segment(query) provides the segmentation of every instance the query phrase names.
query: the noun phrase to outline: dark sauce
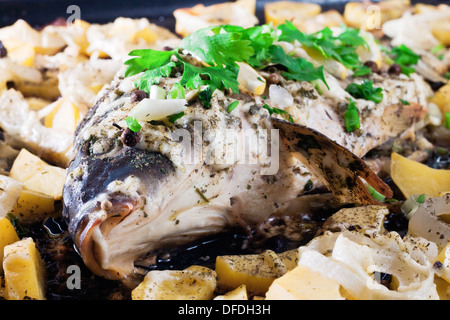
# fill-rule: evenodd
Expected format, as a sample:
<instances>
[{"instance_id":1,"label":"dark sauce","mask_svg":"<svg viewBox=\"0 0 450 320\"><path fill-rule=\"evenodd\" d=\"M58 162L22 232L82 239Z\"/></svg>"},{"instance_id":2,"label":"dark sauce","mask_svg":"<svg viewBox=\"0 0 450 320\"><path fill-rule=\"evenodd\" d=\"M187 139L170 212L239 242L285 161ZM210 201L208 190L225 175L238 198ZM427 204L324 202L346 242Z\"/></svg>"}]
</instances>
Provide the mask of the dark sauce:
<instances>
[{"instance_id":1,"label":"dark sauce","mask_svg":"<svg viewBox=\"0 0 450 320\"><path fill-rule=\"evenodd\" d=\"M293 217L272 217L247 234L240 229L232 230L206 237L184 246L163 249L149 253L135 262L135 266L141 271L142 275L151 270L181 270L193 265L201 265L214 269L216 257L220 255L243 254L258 254L268 249L280 253L306 244L311 240L327 218L338 210L338 208L323 208ZM27 226L28 236L33 238L46 265L47 276L47 287L46 296L48 300L131 300L131 292L119 281L107 280L93 274L84 264L81 258L75 249L72 239L68 233L66 221L61 217L51 217L42 222ZM386 217L385 228L389 231L396 231L402 236L406 235L408 222L402 214L392 213ZM81 281L79 289L69 289L68 282L72 274L68 270L69 266L79 266Z\"/></svg>"},{"instance_id":2,"label":"dark sauce","mask_svg":"<svg viewBox=\"0 0 450 320\"><path fill-rule=\"evenodd\" d=\"M49 300L109 300L114 299L125 300L130 298L130 293L122 285L119 281L106 280L93 274L84 264L81 258L74 248L73 242L67 231L67 225L63 218L48 218L44 221L28 226L29 234L27 235L33 238L40 253L46 265L46 276L47 280L46 297ZM73 273L68 271L70 266L75 266L79 267L80 273L80 284L79 288L70 289L70 278Z\"/></svg>"}]
</instances>

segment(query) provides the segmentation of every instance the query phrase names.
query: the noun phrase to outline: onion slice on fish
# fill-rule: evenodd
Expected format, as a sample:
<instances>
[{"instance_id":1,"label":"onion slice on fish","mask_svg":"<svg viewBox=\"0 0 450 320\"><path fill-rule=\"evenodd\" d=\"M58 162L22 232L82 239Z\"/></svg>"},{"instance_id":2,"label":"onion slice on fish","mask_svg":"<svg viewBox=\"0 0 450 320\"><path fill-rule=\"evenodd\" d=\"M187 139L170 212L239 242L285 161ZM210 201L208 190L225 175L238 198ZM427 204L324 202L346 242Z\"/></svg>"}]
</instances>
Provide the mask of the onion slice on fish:
<instances>
[{"instance_id":1,"label":"onion slice on fish","mask_svg":"<svg viewBox=\"0 0 450 320\"><path fill-rule=\"evenodd\" d=\"M187 103L186 99L151 99L145 98L138 103L130 112L129 116L141 121L159 120L171 115L179 113L185 111L187 107L186 105Z\"/></svg>"}]
</instances>

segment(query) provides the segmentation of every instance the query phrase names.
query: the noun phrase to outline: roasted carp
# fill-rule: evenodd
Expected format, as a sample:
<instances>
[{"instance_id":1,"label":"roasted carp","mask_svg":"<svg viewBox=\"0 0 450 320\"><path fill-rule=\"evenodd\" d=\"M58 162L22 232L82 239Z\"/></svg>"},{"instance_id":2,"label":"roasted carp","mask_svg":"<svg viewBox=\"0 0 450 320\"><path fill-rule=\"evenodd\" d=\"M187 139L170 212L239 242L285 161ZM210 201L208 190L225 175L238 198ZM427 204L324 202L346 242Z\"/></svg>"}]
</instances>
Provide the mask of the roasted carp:
<instances>
[{"instance_id":1,"label":"roasted carp","mask_svg":"<svg viewBox=\"0 0 450 320\"><path fill-rule=\"evenodd\" d=\"M327 171L340 167L350 177L349 170L357 168L358 174L379 191L391 196L390 190L360 160L370 151L407 132L425 125L426 104L430 89L423 79L414 73L410 77L375 73L367 76L376 87L382 88L384 96L379 104L363 99L353 100L360 113L360 128L349 133L344 124L344 112L352 96L344 89L353 78L339 79L325 71L326 85L296 80L285 76L285 68L277 62L258 72L265 86L261 94L246 90L217 89L210 93L207 105L199 89L187 88L183 98L165 99L166 95L186 80L180 60L189 58L195 61L189 67L191 72L210 64L177 50L159 56L166 58L170 73L159 74L157 82L151 85L150 94L139 89L143 73L127 74L126 67L120 71L110 85L103 88L98 100L77 129L74 144L74 156L69 167L64 192L64 216L68 219L70 232L77 248L87 266L95 273L110 279L131 279L137 274L134 262L150 251L185 244L205 236L236 228L249 231L272 216L282 215L310 189L324 185L317 175L328 175L326 171L311 171L311 161L327 160ZM309 134L320 134L314 155L305 161L297 157L279 135L280 126L273 125L272 117L285 118L284 124L310 129ZM174 110L170 116L155 117L135 111L144 105L152 110ZM360 197L354 196L341 201L370 203L367 192ZM141 116L138 130L130 130L130 115ZM332 182L325 187L335 188L352 188L344 178L341 185ZM352 163L334 163L328 159L342 159L350 153ZM209 80L202 75L194 79L202 83ZM323 143L325 157L319 154ZM359 183L357 192L362 192L363 184ZM221 36L227 33L227 29L217 33Z\"/></svg>"}]
</instances>

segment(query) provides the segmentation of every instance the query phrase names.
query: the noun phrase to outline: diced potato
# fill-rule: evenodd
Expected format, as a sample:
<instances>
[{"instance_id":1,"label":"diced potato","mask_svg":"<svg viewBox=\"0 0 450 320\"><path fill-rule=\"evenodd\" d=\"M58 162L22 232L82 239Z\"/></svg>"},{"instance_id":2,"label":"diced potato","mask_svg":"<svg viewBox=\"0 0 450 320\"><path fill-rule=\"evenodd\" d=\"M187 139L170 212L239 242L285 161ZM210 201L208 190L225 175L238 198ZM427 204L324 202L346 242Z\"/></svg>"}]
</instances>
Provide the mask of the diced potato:
<instances>
[{"instance_id":1,"label":"diced potato","mask_svg":"<svg viewBox=\"0 0 450 320\"><path fill-rule=\"evenodd\" d=\"M19 81L15 82L16 88L19 91L26 97L39 97L43 99L50 100L56 100L61 94L58 87L58 79L53 77L46 77L43 81L39 82ZM36 70L35 68L30 70Z\"/></svg>"},{"instance_id":2,"label":"diced potato","mask_svg":"<svg viewBox=\"0 0 450 320\"><path fill-rule=\"evenodd\" d=\"M42 109L47 106L52 102L50 101L42 98L36 97L28 97L24 99L28 102L28 103L30 110L37 111Z\"/></svg>"},{"instance_id":3,"label":"diced potato","mask_svg":"<svg viewBox=\"0 0 450 320\"><path fill-rule=\"evenodd\" d=\"M0 29L0 38L4 44L12 41L19 43L25 46L31 46L36 53L41 54L46 54L53 55L66 45L65 41L55 33L46 33L44 38L42 33L29 25L26 21L19 19L12 25Z\"/></svg>"},{"instance_id":4,"label":"diced potato","mask_svg":"<svg viewBox=\"0 0 450 320\"><path fill-rule=\"evenodd\" d=\"M367 235L385 234L384 224L386 215L390 212L385 205L369 205L367 206L349 208L343 208L332 215L325 221L318 233L321 234L327 231L335 232L348 230L357 227L357 230Z\"/></svg>"},{"instance_id":5,"label":"diced potato","mask_svg":"<svg viewBox=\"0 0 450 320\"><path fill-rule=\"evenodd\" d=\"M81 117L79 108L67 97L62 97L55 103L53 109L45 118L44 123L46 127L70 132L71 133L75 132L78 122Z\"/></svg>"},{"instance_id":6,"label":"diced potato","mask_svg":"<svg viewBox=\"0 0 450 320\"><path fill-rule=\"evenodd\" d=\"M440 267L438 268L436 272L439 276L445 280L450 283L450 241L440 252L437 257L435 261L439 263Z\"/></svg>"},{"instance_id":7,"label":"diced potato","mask_svg":"<svg viewBox=\"0 0 450 320\"><path fill-rule=\"evenodd\" d=\"M31 67L34 65L35 49L31 44L22 42L14 39L10 39L1 41L7 50L8 56L11 60L27 67Z\"/></svg>"},{"instance_id":8,"label":"diced potato","mask_svg":"<svg viewBox=\"0 0 450 320\"><path fill-rule=\"evenodd\" d=\"M266 293L266 300L329 300L344 299L340 292L340 285L336 280L322 276L320 273L312 271L307 267L303 266L297 266L297 267L274 281Z\"/></svg>"},{"instance_id":9,"label":"diced potato","mask_svg":"<svg viewBox=\"0 0 450 320\"><path fill-rule=\"evenodd\" d=\"M35 155L31 153L26 149L22 149L14 162L10 172L10 177L22 183L24 188L50 196L57 200L62 198L62 192L66 174L66 169L50 165L45 162Z\"/></svg>"},{"instance_id":10,"label":"diced potato","mask_svg":"<svg viewBox=\"0 0 450 320\"><path fill-rule=\"evenodd\" d=\"M158 35L153 32L149 29L142 29L131 35L130 40L131 43L138 43L140 39L141 39L148 43L154 43L157 39L158 41Z\"/></svg>"},{"instance_id":11,"label":"diced potato","mask_svg":"<svg viewBox=\"0 0 450 320\"><path fill-rule=\"evenodd\" d=\"M443 22L434 24L432 28L432 32L435 37L438 41L446 46L450 46L450 21L447 21Z\"/></svg>"},{"instance_id":12,"label":"diced potato","mask_svg":"<svg viewBox=\"0 0 450 320\"><path fill-rule=\"evenodd\" d=\"M0 217L3 217L13 209L17 202L19 198L22 191L22 184L18 181L10 177L4 175L0 175Z\"/></svg>"},{"instance_id":13,"label":"diced potato","mask_svg":"<svg viewBox=\"0 0 450 320\"><path fill-rule=\"evenodd\" d=\"M266 300L330 300L343 299L343 298L340 292L340 284L336 280L322 276L320 273L313 271L307 267L303 266L298 266L273 282L266 294Z\"/></svg>"},{"instance_id":14,"label":"diced potato","mask_svg":"<svg viewBox=\"0 0 450 320\"><path fill-rule=\"evenodd\" d=\"M289 250L279 253L278 255L281 260L284 264L287 270L291 270L295 268L298 264L299 258L299 253L298 249L291 249L293 250Z\"/></svg>"},{"instance_id":15,"label":"diced potato","mask_svg":"<svg viewBox=\"0 0 450 320\"><path fill-rule=\"evenodd\" d=\"M208 300L212 299L216 286L216 272L210 268L199 266L192 266L183 270L179 270L149 271L142 282L132 291L132 300Z\"/></svg>"},{"instance_id":16,"label":"diced potato","mask_svg":"<svg viewBox=\"0 0 450 320\"><path fill-rule=\"evenodd\" d=\"M441 278L437 277L435 278L436 290L439 296L440 300L450 300L450 283Z\"/></svg>"},{"instance_id":17,"label":"diced potato","mask_svg":"<svg viewBox=\"0 0 450 320\"><path fill-rule=\"evenodd\" d=\"M350 27L366 30L371 30L378 29L387 21L394 19L400 18L404 12L410 5L410 0L389 0L387 1L381 1L375 5L367 2L348 2L344 9L344 19L346 24Z\"/></svg>"},{"instance_id":18,"label":"diced potato","mask_svg":"<svg viewBox=\"0 0 450 320\"><path fill-rule=\"evenodd\" d=\"M11 211L12 214L19 218L21 222L31 223L41 221L49 214L53 213L55 209L54 203L55 201L53 196L48 195L38 192L24 188L21 193L16 205Z\"/></svg>"},{"instance_id":19,"label":"diced potato","mask_svg":"<svg viewBox=\"0 0 450 320\"><path fill-rule=\"evenodd\" d=\"M338 27L344 24L344 20L342 15L336 10L329 10L312 17L308 18L304 20L300 23L298 25L299 30L308 34L314 33L319 31L327 27Z\"/></svg>"},{"instance_id":20,"label":"diced potato","mask_svg":"<svg viewBox=\"0 0 450 320\"><path fill-rule=\"evenodd\" d=\"M297 28L301 29L303 21L308 18L316 16L321 13L321 6L317 4L311 3L301 3L293 1L277 1L267 3L264 7L266 23L271 23L275 26L285 23L286 20L291 21Z\"/></svg>"},{"instance_id":21,"label":"diced potato","mask_svg":"<svg viewBox=\"0 0 450 320\"><path fill-rule=\"evenodd\" d=\"M447 83L447 84L443 86L436 92L434 96L431 100L431 102L435 104L439 107L443 114L447 112L450 112L450 82Z\"/></svg>"},{"instance_id":22,"label":"diced potato","mask_svg":"<svg viewBox=\"0 0 450 320\"><path fill-rule=\"evenodd\" d=\"M248 298L247 289L245 285L242 285L237 288L231 291L230 291L223 295L216 296L214 299L215 300L248 300Z\"/></svg>"},{"instance_id":23,"label":"diced potato","mask_svg":"<svg viewBox=\"0 0 450 320\"><path fill-rule=\"evenodd\" d=\"M35 244L32 238L25 238L4 247L4 258L3 263L5 284L7 299L12 300L22 300L26 299L45 300L45 265Z\"/></svg>"},{"instance_id":24,"label":"diced potato","mask_svg":"<svg viewBox=\"0 0 450 320\"><path fill-rule=\"evenodd\" d=\"M15 229L10 220L6 218L0 217L0 273L4 272L3 271L3 259L4 247L13 243L20 240Z\"/></svg>"},{"instance_id":25,"label":"diced potato","mask_svg":"<svg viewBox=\"0 0 450 320\"><path fill-rule=\"evenodd\" d=\"M217 257L215 268L218 278L218 285L220 289L234 289L245 283L248 290L254 294L259 295L264 295L267 290L274 280L287 272L287 267L277 254L270 250L267 250L261 254L239 255L226 255Z\"/></svg>"},{"instance_id":26,"label":"diced potato","mask_svg":"<svg viewBox=\"0 0 450 320\"><path fill-rule=\"evenodd\" d=\"M392 153L391 158L391 175L394 182L402 192L406 198L410 197L412 195L417 195L424 194L428 197L438 197L441 193L450 189L450 170L438 169L431 168L421 163L404 157L396 153Z\"/></svg>"}]
</instances>

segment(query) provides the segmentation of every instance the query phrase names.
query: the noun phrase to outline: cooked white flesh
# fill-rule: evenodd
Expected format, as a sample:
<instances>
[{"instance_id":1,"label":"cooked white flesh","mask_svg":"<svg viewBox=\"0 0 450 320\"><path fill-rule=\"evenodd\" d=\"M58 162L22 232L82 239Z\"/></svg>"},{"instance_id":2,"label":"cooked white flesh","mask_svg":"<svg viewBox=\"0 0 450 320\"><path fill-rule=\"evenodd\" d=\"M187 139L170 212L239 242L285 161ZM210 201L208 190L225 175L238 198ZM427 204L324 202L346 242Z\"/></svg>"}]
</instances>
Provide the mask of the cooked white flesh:
<instances>
[{"instance_id":1,"label":"cooked white flesh","mask_svg":"<svg viewBox=\"0 0 450 320\"><path fill-rule=\"evenodd\" d=\"M267 129L269 149L276 140L269 129L273 129L265 103L271 104L268 86L265 95L268 99L242 94L229 95L216 89L209 109L204 108L192 91L185 94L188 104L184 116L172 124L167 121L158 123L141 121L140 141L131 148L120 143L121 128L128 127L125 120L138 103L131 100L135 77L124 78L120 72L80 126L76 135L75 156L70 167L65 190L65 214L70 220L70 230L85 262L95 273L113 279L132 278L135 271L134 261L149 251L184 243L237 226L249 230L273 215L282 214L304 191L308 180L318 181L303 164L293 156L279 139L279 151L273 153L278 162L272 158L264 159L260 154L253 163L246 158L245 144L240 144L237 152L229 153L219 135L229 132L234 139L245 141L244 137L257 137ZM420 126L429 89L422 79L413 75L409 78L401 76L386 78L376 75L372 76L375 85L383 88L384 100L378 104L363 100L355 100L361 116L361 130L349 134L345 129L341 104L349 98L344 83L327 74L327 79L330 89L322 88L323 96L308 82L283 81L282 85L292 97L293 104L284 108L300 124L314 129L360 157L372 149L401 134L415 125ZM179 142L177 135L188 132L194 140L196 124L201 126L200 136L202 161L186 161L184 143ZM159 85L167 92L179 78L162 78ZM226 108L232 101L239 101L238 107L229 113ZM409 99L411 105L403 105L399 99Z\"/></svg>"}]
</instances>

